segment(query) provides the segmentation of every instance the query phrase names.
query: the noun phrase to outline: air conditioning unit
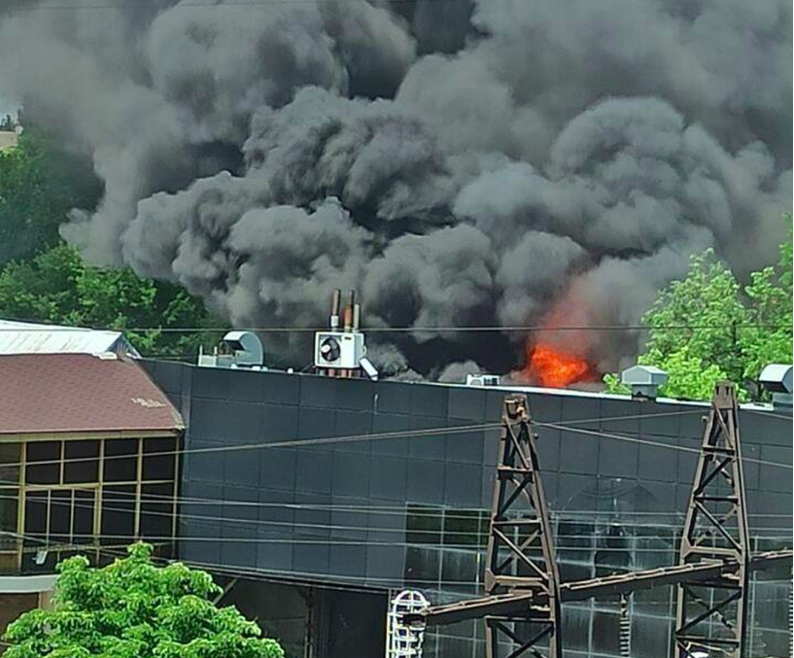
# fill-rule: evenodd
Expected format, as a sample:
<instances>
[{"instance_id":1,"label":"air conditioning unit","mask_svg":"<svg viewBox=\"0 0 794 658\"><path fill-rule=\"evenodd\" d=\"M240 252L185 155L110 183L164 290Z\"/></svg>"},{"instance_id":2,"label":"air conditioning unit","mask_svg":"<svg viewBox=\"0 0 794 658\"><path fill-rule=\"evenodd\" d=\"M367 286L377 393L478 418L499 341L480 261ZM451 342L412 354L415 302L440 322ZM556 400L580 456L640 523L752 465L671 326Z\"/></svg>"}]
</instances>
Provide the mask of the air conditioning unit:
<instances>
[{"instance_id":1,"label":"air conditioning unit","mask_svg":"<svg viewBox=\"0 0 794 658\"><path fill-rule=\"evenodd\" d=\"M500 386L500 378L498 375L478 374L467 374L466 386L482 387L495 386Z\"/></svg>"},{"instance_id":2,"label":"air conditioning unit","mask_svg":"<svg viewBox=\"0 0 794 658\"><path fill-rule=\"evenodd\" d=\"M326 331L328 332L316 332L315 337L315 367L322 368L356 369L360 367L360 363L366 352L363 333L355 332Z\"/></svg>"}]
</instances>

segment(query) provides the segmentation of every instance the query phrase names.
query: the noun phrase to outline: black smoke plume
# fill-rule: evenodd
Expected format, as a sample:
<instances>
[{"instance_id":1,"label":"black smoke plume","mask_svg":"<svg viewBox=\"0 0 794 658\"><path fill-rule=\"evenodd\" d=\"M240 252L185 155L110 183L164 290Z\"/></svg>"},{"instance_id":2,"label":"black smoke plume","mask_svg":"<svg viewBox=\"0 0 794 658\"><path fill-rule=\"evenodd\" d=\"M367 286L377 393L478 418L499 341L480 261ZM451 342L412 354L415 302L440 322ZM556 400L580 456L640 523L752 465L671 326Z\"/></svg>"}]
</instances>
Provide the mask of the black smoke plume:
<instances>
[{"instance_id":1,"label":"black smoke plume","mask_svg":"<svg viewBox=\"0 0 794 658\"><path fill-rule=\"evenodd\" d=\"M711 246L740 274L772 260L785 230L779 216L792 207L792 8L788 0L458 0L294 0L238 3L233 0L103 0L84 4L70 0L6 0L0 8L0 95L18 99L30 115L57 128L71 147L91 157L106 194L95 213L77 209L61 233L95 263L130 266L139 274L177 281L237 326L312 326L325 323L331 289L357 288L365 305L364 327L410 327L413 332L372 334L382 366L390 373L458 373L444 366L473 359L485 369L503 371L521 364L526 336L520 332L456 333L452 327L575 324L591 326L636 324L662 285L685 271L689 254ZM617 368L635 355L642 337L634 332L549 332L548 340L561 342L603 370ZM270 351L297 348L305 337L267 335Z\"/></svg>"}]
</instances>

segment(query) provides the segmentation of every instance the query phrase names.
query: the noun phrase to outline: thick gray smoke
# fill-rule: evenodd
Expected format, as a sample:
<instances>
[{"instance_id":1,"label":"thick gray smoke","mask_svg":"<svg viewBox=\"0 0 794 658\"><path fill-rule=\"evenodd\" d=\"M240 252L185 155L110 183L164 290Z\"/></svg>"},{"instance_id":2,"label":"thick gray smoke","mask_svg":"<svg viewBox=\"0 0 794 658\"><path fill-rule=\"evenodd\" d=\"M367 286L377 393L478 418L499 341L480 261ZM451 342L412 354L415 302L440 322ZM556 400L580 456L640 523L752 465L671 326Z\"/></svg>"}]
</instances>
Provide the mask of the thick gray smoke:
<instances>
[{"instance_id":1,"label":"thick gray smoke","mask_svg":"<svg viewBox=\"0 0 794 658\"><path fill-rule=\"evenodd\" d=\"M636 325L660 287L686 270L689 254L711 246L740 274L771 261L786 229L779 215L791 209L792 43L791 2L731 0L481 0L394 2L383 0L304 0L252 3L109 0L79 10L71 0L15 0L0 7L0 95L19 99L33 117L57 127L72 147L89 155L106 191L97 211L76 210L62 233L96 263L132 266L138 274L178 281L237 326L304 326L324 323L332 288L358 288L365 305L365 327L411 327L408 333L379 332L373 355L388 372L442 372L444 365L474 359L485 368L501 370L522 364L524 335L520 332L464 333L451 327L549 325L540 337L587 357L601 369L614 369L636 354L642 336L627 332L553 331L554 326ZM301 335L268 337L271 350L300 347ZM459 379L458 366L443 373Z\"/></svg>"}]
</instances>

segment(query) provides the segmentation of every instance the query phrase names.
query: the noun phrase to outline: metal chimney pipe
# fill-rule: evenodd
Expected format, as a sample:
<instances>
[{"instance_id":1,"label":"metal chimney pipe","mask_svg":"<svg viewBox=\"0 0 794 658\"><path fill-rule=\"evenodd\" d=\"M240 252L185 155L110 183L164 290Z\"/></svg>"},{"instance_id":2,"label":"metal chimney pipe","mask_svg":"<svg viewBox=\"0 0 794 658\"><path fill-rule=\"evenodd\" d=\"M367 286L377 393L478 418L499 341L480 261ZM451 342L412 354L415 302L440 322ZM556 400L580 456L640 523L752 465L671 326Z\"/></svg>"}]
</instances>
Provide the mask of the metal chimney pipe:
<instances>
[{"instance_id":1,"label":"metal chimney pipe","mask_svg":"<svg viewBox=\"0 0 794 658\"><path fill-rule=\"evenodd\" d=\"M332 294L332 298L330 322L330 326L332 330L337 330L339 326L339 319L341 296L341 289L335 289Z\"/></svg>"},{"instance_id":2,"label":"metal chimney pipe","mask_svg":"<svg viewBox=\"0 0 794 658\"><path fill-rule=\"evenodd\" d=\"M353 310L351 305L346 305L344 311L344 332L348 333L352 330L353 318Z\"/></svg>"},{"instance_id":3,"label":"metal chimney pipe","mask_svg":"<svg viewBox=\"0 0 794 658\"><path fill-rule=\"evenodd\" d=\"M355 290L350 290L349 295L349 302L344 311L344 332L351 332L353 329L353 310L355 303L355 297L356 295Z\"/></svg>"},{"instance_id":4,"label":"metal chimney pipe","mask_svg":"<svg viewBox=\"0 0 794 658\"><path fill-rule=\"evenodd\" d=\"M359 331L360 326L360 322L361 306L358 302L353 305L353 331Z\"/></svg>"}]
</instances>

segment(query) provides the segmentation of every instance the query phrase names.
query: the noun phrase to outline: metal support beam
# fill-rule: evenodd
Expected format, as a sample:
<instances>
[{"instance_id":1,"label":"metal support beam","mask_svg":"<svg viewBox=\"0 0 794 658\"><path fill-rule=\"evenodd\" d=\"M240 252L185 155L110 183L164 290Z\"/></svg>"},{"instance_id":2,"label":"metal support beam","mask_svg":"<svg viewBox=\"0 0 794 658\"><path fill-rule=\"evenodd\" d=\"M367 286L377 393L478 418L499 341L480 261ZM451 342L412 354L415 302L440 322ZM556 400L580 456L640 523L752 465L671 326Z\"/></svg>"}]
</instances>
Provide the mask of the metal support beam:
<instances>
[{"instance_id":1,"label":"metal support beam","mask_svg":"<svg viewBox=\"0 0 794 658\"><path fill-rule=\"evenodd\" d=\"M676 627L676 658L691 658L696 647L705 646L711 658L740 657L746 623L747 581L749 571L792 565L792 548L750 555L740 453L736 402L731 385L719 384L715 390L689 508L680 561L677 565L560 584L545 498L540 478L534 437L528 429L529 416L524 395L506 399L501 461L498 465L487 559L486 582L487 596L459 603L432 607L404 616L404 623L441 625L486 617L488 658L496 658L507 643L511 648L508 657L561 658L560 603L607 595L621 595L652 587L676 585L679 592L679 617ZM727 628L728 633L714 633L714 626ZM709 590L709 597L696 596L701 589ZM538 643L548 638L549 649L541 648ZM736 627L737 608L742 625Z\"/></svg>"},{"instance_id":2,"label":"metal support beam","mask_svg":"<svg viewBox=\"0 0 794 658\"><path fill-rule=\"evenodd\" d=\"M737 403L733 384L721 382L716 385L705 429L681 542L679 564L695 565L707 562L730 563L735 566L731 572L723 571L713 578L695 584L679 580L677 586L677 611L674 638L674 658L691 658L696 650L705 650L711 658L744 658L747 632L750 556L750 548L739 435Z\"/></svg>"},{"instance_id":3,"label":"metal support beam","mask_svg":"<svg viewBox=\"0 0 794 658\"><path fill-rule=\"evenodd\" d=\"M499 658L502 644L513 647L508 654L509 658L524 656L558 658L562 656L560 629L561 617L558 568L556 562L548 510L539 470L535 443L536 437L529 429L530 419L526 395L506 397L500 446L501 457L496 473L486 560L485 589L491 597L502 594L531 595L523 603L523 610L504 616L486 618L486 642L488 658Z\"/></svg>"},{"instance_id":4,"label":"metal support beam","mask_svg":"<svg viewBox=\"0 0 794 658\"><path fill-rule=\"evenodd\" d=\"M562 603L580 601L599 596L611 596L633 592L654 587L667 586L681 582L692 584L709 581L735 573L740 566L733 561L713 562L704 562L697 564L677 565L621 574L586 580L560 583L560 592ZM520 615L530 606L543 604L532 592L505 594L472 599L459 603L431 607L405 616L406 623L444 625L475 618L482 618L487 615L503 616ZM750 571L779 568L783 566L791 567L794 555L791 549L754 554L749 563Z\"/></svg>"}]
</instances>

